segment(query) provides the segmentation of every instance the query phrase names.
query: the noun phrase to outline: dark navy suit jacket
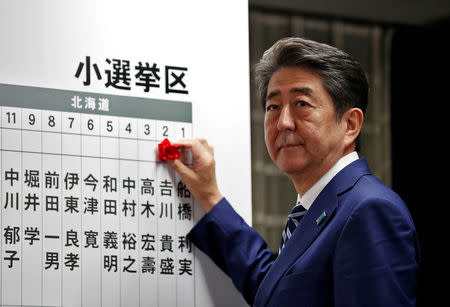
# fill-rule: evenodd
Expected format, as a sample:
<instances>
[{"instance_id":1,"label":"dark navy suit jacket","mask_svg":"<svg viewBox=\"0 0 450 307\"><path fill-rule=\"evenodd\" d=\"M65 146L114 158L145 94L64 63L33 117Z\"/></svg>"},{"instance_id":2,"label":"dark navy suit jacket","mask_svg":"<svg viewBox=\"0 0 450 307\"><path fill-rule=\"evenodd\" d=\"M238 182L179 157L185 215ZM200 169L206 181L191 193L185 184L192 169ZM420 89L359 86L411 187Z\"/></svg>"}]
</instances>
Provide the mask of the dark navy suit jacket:
<instances>
[{"instance_id":1,"label":"dark navy suit jacket","mask_svg":"<svg viewBox=\"0 0 450 307\"><path fill-rule=\"evenodd\" d=\"M250 305L259 306L385 306L415 306L418 274L419 252L418 239L413 222L406 206L399 196L371 174L365 159L359 159L341 170L329 183L318 196L296 229L280 255L274 254L268 249L264 240L234 211L224 197L212 210L201 219L188 235L189 239L212 259L231 279ZM324 211L326 216L318 221Z\"/></svg>"}]
</instances>

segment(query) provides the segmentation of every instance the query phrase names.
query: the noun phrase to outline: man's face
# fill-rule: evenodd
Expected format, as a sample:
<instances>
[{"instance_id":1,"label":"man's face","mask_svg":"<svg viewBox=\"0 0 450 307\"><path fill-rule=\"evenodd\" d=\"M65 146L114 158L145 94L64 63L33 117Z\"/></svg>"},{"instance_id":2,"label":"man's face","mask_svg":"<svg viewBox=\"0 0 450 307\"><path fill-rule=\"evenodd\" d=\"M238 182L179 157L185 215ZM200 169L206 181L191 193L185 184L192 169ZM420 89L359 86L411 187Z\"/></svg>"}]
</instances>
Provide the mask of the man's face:
<instances>
[{"instance_id":1,"label":"man's face","mask_svg":"<svg viewBox=\"0 0 450 307\"><path fill-rule=\"evenodd\" d=\"M284 67L275 72L269 81L266 99L266 107L264 127L265 135L265 141L269 154L276 165L284 172L291 176L310 176L315 177L322 176L328 169L332 167L343 154L344 150L344 141L345 127L343 121L336 122L336 114L332 99L323 86L319 76L311 71L296 67Z\"/></svg>"}]
</instances>

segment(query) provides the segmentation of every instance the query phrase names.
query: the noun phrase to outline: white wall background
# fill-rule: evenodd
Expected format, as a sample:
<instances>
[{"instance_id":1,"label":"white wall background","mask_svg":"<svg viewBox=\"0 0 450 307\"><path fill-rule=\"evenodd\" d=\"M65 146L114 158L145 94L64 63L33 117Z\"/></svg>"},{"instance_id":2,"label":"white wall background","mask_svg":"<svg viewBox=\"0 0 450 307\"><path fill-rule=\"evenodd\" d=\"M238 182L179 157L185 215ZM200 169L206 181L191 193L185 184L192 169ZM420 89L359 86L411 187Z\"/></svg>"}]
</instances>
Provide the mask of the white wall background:
<instances>
[{"instance_id":1,"label":"white wall background","mask_svg":"<svg viewBox=\"0 0 450 307\"><path fill-rule=\"evenodd\" d=\"M4 83L152 98L187 101L193 103L193 127L195 136L205 138L215 147L218 182L222 193L229 199L237 211L251 224L250 123L248 53L248 2L240 0L220 1L93 1L86 0L70 1L46 1L2 0L0 4L0 83ZM74 77L79 62L85 60L86 56L99 61L109 58L126 59L133 63L138 61L188 67L187 79L189 94L165 94L163 89L145 94L141 88L133 87L131 92L105 87L103 82L96 82L94 77L90 86L83 86L81 80ZM197 252L196 302L198 306L238 306L246 304L229 279L201 252Z\"/></svg>"}]
</instances>

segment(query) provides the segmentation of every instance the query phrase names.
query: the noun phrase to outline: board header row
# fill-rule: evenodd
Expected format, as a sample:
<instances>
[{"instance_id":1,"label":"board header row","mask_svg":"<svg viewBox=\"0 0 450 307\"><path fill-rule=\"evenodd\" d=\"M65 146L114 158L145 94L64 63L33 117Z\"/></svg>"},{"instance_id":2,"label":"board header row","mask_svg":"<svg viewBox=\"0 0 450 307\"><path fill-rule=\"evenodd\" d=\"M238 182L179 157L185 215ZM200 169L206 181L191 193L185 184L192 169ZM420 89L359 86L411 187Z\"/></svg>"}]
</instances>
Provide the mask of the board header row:
<instances>
[{"instance_id":1,"label":"board header row","mask_svg":"<svg viewBox=\"0 0 450 307\"><path fill-rule=\"evenodd\" d=\"M139 118L185 122L192 123L192 104L188 102L145 98L86 92L65 90L6 84L0 84L0 105L13 107L37 109L47 109L64 112L73 112L104 115Z\"/></svg>"}]
</instances>

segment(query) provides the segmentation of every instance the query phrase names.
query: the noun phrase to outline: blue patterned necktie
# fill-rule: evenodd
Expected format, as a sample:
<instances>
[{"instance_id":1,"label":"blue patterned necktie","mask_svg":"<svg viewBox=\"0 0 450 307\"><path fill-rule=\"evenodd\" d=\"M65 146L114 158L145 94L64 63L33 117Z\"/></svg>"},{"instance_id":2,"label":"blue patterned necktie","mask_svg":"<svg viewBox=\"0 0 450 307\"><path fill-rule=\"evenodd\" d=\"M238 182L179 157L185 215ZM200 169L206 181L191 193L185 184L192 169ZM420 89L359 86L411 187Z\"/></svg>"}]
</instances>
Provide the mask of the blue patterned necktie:
<instances>
[{"instance_id":1,"label":"blue patterned necktie","mask_svg":"<svg viewBox=\"0 0 450 307\"><path fill-rule=\"evenodd\" d=\"M302 206L300 202L297 202L296 206L292 209L290 214L288 216L288 220L284 230L282 234L281 242L279 252L280 254L287 242L290 238L295 229L298 225L303 216L307 213L307 210Z\"/></svg>"}]
</instances>

